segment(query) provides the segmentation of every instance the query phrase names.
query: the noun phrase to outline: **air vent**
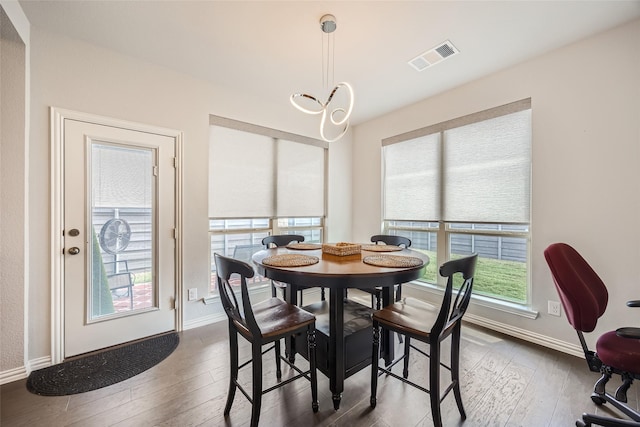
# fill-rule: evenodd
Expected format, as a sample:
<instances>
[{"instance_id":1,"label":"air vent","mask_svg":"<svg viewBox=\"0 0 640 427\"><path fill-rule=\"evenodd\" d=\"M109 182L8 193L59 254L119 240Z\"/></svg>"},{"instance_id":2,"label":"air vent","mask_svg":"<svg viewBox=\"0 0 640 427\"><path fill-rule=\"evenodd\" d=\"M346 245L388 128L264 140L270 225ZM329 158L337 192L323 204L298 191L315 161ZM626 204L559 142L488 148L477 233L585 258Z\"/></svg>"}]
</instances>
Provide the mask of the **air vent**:
<instances>
[{"instance_id":1,"label":"air vent","mask_svg":"<svg viewBox=\"0 0 640 427\"><path fill-rule=\"evenodd\" d=\"M430 50L419 55L408 62L409 65L418 71L422 71L427 68L437 63L458 53L460 53L455 46L448 40Z\"/></svg>"}]
</instances>

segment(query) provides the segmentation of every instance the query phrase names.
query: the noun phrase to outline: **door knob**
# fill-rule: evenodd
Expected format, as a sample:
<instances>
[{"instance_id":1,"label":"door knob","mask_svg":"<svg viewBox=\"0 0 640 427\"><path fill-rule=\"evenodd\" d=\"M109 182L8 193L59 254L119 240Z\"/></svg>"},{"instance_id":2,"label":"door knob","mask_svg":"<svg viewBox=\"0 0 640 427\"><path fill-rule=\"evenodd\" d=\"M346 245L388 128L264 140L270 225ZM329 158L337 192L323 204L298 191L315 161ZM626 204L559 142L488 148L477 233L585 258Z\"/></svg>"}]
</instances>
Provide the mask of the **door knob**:
<instances>
[{"instance_id":1,"label":"door knob","mask_svg":"<svg viewBox=\"0 0 640 427\"><path fill-rule=\"evenodd\" d=\"M80 249L77 247L71 247L70 249L69 247L68 253L71 255L76 255L80 253Z\"/></svg>"}]
</instances>

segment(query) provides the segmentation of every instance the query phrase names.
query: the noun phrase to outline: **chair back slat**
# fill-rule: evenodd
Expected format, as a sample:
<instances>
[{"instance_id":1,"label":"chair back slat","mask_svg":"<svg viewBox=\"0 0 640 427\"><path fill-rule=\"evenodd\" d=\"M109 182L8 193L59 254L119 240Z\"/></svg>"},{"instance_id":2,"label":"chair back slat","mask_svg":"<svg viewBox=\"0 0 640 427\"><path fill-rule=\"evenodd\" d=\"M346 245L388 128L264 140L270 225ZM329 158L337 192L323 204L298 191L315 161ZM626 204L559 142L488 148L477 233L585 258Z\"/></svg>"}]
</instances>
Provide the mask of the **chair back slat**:
<instances>
[{"instance_id":1,"label":"chair back slat","mask_svg":"<svg viewBox=\"0 0 640 427\"><path fill-rule=\"evenodd\" d=\"M256 336L260 336L260 329L256 322L251 305L247 285L246 279L254 276L254 271L252 267L246 263L232 258L225 257L216 253L214 254L217 276L217 281L219 288L222 304L230 322L234 322L240 329L245 330ZM240 279L241 295L241 303L240 305L229 281L233 275L238 275Z\"/></svg>"},{"instance_id":2,"label":"chair back slat","mask_svg":"<svg viewBox=\"0 0 640 427\"><path fill-rule=\"evenodd\" d=\"M392 235L373 235L370 240L374 243L382 242L388 245L403 246L408 249L412 243L410 239L402 236Z\"/></svg>"},{"instance_id":3,"label":"chair back slat","mask_svg":"<svg viewBox=\"0 0 640 427\"><path fill-rule=\"evenodd\" d=\"M266 250L272 247L276 247L285 246L290 243L294 242L295 243L299 243L304 242L305 238L301 235L292 235L287 234L283 235L271 235L263 238L262 243L265 247Z\"/></svg>"},{"instance_id":4,"label":"chair back slat","mask_svg":"<svg viewBox=\"0 0 640 427\"><path fill-rule=\"evenodd\" d=\"M472 293L475 270L478 254L471 254L473 255L443 263L439 270L441 276L447 277L447 283L438 317L431 330L431 335L443 337L447 335L455 327L460 324L469 304ZM453 298L453 292L454 278L456 274L462 274L463 282L458 290L453 305L451 302Z\"/></svg>"}]
</instances>

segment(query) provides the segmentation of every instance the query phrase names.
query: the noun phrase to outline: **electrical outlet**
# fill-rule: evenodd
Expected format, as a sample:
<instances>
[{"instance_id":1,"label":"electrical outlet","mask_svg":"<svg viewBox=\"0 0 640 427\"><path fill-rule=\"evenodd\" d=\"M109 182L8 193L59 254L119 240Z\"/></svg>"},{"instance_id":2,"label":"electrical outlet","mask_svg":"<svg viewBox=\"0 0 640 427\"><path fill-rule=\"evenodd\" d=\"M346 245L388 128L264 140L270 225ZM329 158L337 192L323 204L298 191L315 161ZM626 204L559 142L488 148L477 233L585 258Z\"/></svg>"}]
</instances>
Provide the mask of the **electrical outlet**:
<instances>
[{"instance_id":1,"label":"electrical outlet","mask_svg":"<svg viewBox=\"0 0 640 427\"><path fill-rule=\"evenodd\" d=\"M197 300L197 288L190 288L188 291L188 300L190 301Z\"/></svg>"},{"instance_id":2,"label":"electrical outlet","mask_svg":"<svg viewBox=\"0 0 640 427\"><path fill-rule=\"evenodd\" d=\"M548 301L548 314L560 317L561 313L560 302L556 301Z\"/></svg>"}]
</instances>

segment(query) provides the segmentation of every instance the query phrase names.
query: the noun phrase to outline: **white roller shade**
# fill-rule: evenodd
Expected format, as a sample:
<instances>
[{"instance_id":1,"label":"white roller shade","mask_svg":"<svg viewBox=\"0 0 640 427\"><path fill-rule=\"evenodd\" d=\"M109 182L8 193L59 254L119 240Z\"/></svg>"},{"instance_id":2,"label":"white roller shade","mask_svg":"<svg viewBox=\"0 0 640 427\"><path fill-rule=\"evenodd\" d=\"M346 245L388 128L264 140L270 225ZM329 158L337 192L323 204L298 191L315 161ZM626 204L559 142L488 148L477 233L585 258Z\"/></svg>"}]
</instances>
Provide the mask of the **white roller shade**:
<instances>
[{"instance_id":1,"label":"white roller shade","mask_svg":"<svg viewBox=\"0 0 640 427\"><path fill-rule=\"evenodd\" d=\"M325 162L324 149L320 147L283 140L277 140L277 197L276 208L278 217L317 217L324 216L324 199L325 195L324 182Z\"/></svg>"},{"instance_id":2,"label":"white roller shade","mask_svg":"<svg viewBox=\"0 0 640 427\"><path fill-rule=\"evenodd\" d=\"M272 217L275 213L275 177L274 168L275 142L273 138L228 128L216 126L210 126L209 216L219 218L247 218Z\"/></svg>"},{"instance_id":3,"label":"white roller shade","mask_svg":"<svg viewBox=\"0 0 640 427\"><path fill-rule=\"evenodd\" d=\"M439 133L422 137L391 145L385 146L383 154L384 162L384 220L439 220L440 205L439 142Z\"/></svg>"},{"instance_id":4,"label":"white roller shade","mask_svg":"<svg viewBox=\"0 0 640 427\"><path fill-rule=\"evenodd\" d=\"M531 109L444 131L444 220L451 222L477 222L510 223L529 222L530 202L530 181Z\"/></svg>"}]
</instances>

